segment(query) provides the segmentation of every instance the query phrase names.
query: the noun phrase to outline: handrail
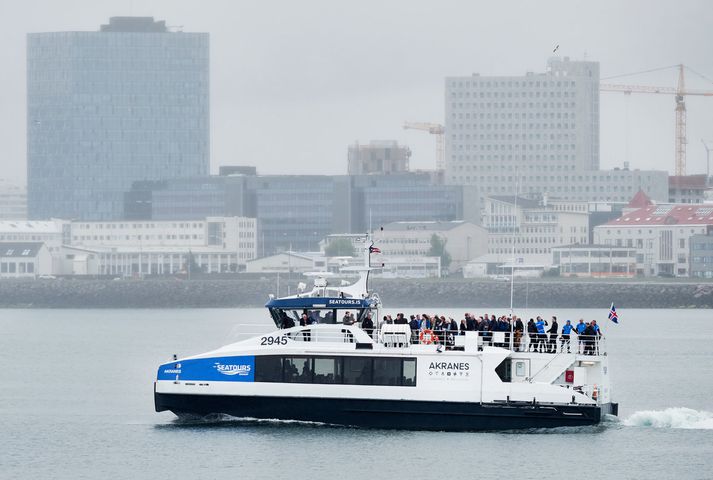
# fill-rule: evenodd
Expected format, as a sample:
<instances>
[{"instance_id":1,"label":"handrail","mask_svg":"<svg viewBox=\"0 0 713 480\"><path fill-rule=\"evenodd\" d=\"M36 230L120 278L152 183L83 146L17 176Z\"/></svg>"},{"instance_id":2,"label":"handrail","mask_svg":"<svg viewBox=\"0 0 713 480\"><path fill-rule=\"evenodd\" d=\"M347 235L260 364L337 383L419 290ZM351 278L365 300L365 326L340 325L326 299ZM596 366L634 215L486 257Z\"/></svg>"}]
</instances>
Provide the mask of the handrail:
<instances>
[{"instance_id":1,"label":"handrail","mask_svg":"<svg viewBox=\"0 0 713 480\"><path fill-rule=\"evenodd\" d=\"M348 343L360 343L369 342L388 346L407 347L414 345L441 345L447 347L461 347L468 343L459 339L477 337L470 343L480 350L484 347L499 347L513 352L554 354L548 365L563 352L586 355L606 355L606 344L604 336L579 336L573 331L567 339L560 334L522 333L517 342L514 341L515 332L505 331L474 331L427 329L411 330L407 324L385 324L366 330L358 323L349 325L338 323L336 324L314 324L288 329L287 338L297 341L311 341L345 343L345 337L349 337ZM243 339L277 332L271 325L259 324L243 324L239 327L256 327L247 332L243 331L235 334Z\"/></svg>"}]
</instances>

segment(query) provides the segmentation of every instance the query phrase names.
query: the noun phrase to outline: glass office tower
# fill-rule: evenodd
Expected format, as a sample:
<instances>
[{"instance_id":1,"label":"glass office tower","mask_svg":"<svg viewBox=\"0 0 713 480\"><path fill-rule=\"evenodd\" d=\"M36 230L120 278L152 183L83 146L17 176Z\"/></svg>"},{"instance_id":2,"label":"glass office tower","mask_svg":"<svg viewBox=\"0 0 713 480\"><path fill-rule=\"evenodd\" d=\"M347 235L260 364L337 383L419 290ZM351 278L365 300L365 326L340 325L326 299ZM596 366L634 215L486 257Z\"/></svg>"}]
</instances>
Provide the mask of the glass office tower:
<instances>
[{"instance_id":1,"label":"glass office tower","mask_svg":"<svg viewBox=\"0 0 713 480\"><path fill-rule=\"evenodd\" d=\"M89 220L113 220L121 218L123 210L123 195L135 181L207 175L209 170L209 39L207 33L187 33L167 28L164 22L148 17L114 17L97 32L62 32L29 34L27 43L28 215L33 220L53 217Z\"/></svg>"}]
</instances>

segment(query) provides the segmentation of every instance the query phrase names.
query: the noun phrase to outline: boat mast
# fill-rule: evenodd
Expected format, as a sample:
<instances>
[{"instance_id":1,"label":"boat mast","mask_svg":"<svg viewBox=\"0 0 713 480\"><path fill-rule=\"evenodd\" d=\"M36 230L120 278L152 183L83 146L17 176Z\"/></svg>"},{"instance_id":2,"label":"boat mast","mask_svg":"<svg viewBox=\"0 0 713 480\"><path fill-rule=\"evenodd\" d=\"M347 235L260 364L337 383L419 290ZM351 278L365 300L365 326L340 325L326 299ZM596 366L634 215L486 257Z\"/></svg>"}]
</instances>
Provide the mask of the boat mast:
<instances>
[{"instance_id":1,"label":"boat mast","mask_svg":"<svg viewBox=\"0 0 713 480\"><path fill-rule=\"evenodd\" d=\"M514 213L513 236L511 237L512 243L512 251L510 289L510 315L512 319L513 313L513 304L514 282L514 270L516 261L515 254L515 230L517 222L516 220L517 214L517 208L519 189L519 174L517 177L515 189L514 209Z\"/></svg>"},{"instance_id":2,"label":"boat mast","mask_svg":"<svg viewBox=\"0 0 713 480\"><path fill-rule=\"evenodd\" d=\"M515 324L513 309L514 285L514 281L515 255L515 230L517 223L517 206L519 190L519 174L517 177L515 189L514 210L513 218L514 218L512 242L512 255L510 287L510 334L509 338L510 348L512 351L514 344L514 322Z\"/></svg>"}]
</instances>

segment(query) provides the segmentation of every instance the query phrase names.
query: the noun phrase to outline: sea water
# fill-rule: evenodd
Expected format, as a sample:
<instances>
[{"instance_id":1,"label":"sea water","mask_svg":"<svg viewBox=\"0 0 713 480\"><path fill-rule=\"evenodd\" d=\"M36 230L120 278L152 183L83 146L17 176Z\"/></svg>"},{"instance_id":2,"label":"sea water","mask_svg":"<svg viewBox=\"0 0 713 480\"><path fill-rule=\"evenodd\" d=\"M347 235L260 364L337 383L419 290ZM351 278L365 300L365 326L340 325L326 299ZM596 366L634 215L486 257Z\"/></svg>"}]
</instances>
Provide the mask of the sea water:
<instances>
[{"instance_id":1,"label":"sea water","mask_svg":"<svg viewBox=\"0 0 713 480\"><path fill-rule=\"evenodd\" d=\"M713 478L713 312L705 310L619 310L620 325L606 321L607 310L516 310L521 317L558 315L561 327L565 319L598 319L607 338L614 397L620 404L620 417L592 427L517 432L465 433L367 430L291 422L247 421L223 417L194 422L179 422L171 412L154 413L152 385L157 366L175 354L180 356L203 352L241 338L242 333L266 331L272 325L264 309L203 309L195 310L0 310L0 478L124 478L137 479L228 478L232 479L491 478ZM438 313L460 320L465 310L399 308L384 313ZM468 310L474 314L507 312L483 307Z\"/></svg>"}]
</instances>

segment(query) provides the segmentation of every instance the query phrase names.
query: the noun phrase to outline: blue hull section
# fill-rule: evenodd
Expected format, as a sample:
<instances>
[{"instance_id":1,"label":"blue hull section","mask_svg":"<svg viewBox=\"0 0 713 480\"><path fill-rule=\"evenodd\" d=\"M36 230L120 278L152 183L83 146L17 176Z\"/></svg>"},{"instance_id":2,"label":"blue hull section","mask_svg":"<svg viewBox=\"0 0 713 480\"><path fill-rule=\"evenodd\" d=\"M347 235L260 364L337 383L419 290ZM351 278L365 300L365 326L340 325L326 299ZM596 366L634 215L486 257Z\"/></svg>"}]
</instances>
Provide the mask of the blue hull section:
<instances>
[{"instance_id":1,"label":"blue hull section","mask_svg":"<svg viewBox=\"0 0 713 480\"><path fill-rule=\"evenodd\" d=\"M440 402L393 400L244 396L188 395L155 393L156 412L169 410L179 416L191 415L226 414L233 417L306 421L367 428L449 431L481 431L584 426L599 424L604 414L616 414L616 403L599 406L564 405L500 404L482 404L462 402Z\"/></svg>"}]
</instances>

